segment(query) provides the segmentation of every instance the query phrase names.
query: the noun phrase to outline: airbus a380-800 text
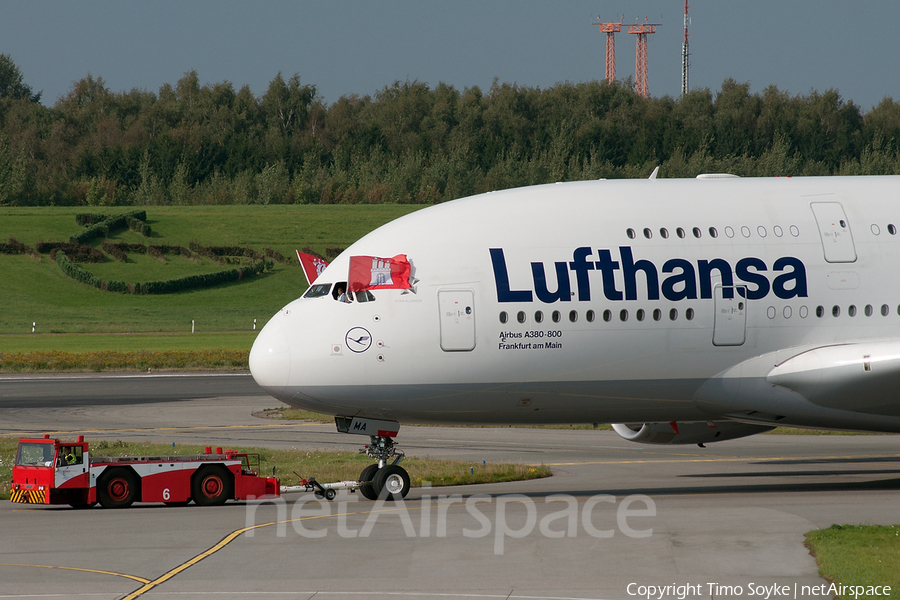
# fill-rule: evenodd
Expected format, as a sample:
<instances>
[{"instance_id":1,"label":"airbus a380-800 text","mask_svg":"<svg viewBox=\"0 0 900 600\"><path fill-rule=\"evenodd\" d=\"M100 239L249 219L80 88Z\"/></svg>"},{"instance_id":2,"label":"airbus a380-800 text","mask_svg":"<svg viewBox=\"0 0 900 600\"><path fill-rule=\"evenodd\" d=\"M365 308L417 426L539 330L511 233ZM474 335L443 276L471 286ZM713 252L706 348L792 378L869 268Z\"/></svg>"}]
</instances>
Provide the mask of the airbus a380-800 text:
<instances>
[{"instance_id":1,"label":"airbus a380-800 text","mask_svg":"<svg viewBox=\"0 0 900 600\"><path fill-rule=\"evenodd\" d=\"M378 461L360 474L364 496L404 496L409 488L409 475L396 463L398 422L487 424L614 423L615 432L634 442L702 444L760 433L777 426L900 432L900 177L744 178L708 175L693 179L596 181L552 184L488 193L423 209L380 227L348 248L318 276L304 295L285 306L261 331L249 355L252 374L263 389L288 404L335 416L338 430L372 436L368 454Z\"/></svg>"}]
</instances>

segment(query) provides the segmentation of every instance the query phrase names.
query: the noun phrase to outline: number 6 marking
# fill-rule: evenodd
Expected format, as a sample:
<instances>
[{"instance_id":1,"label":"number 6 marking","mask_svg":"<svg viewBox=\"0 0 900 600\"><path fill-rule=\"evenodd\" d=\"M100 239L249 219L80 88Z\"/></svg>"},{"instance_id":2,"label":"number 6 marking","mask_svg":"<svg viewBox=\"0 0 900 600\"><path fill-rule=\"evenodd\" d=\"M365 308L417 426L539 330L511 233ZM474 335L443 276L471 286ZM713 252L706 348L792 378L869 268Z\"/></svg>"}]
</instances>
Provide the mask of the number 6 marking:
<instances>
[{"instance_id":1,"label":"number 6 marking","mask_svg":"<svg viewBox=\"0 0 900 600\"><path fill-rule=\"evenodd\" d=\"M163 491L163 499L164 501L168 501L170 498L170 492L169 488L165 488Z\"/></svg>"}]
</instances>

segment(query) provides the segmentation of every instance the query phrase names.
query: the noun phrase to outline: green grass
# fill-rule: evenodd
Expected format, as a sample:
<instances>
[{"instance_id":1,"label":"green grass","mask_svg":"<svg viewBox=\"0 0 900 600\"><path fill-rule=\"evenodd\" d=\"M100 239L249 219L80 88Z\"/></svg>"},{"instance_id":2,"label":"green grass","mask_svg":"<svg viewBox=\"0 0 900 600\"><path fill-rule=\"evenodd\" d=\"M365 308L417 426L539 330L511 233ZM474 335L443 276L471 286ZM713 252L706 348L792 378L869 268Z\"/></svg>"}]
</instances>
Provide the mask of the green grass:
<instances>
[{"instance_id":1,"label":"green grass","mask_svg":"<svg viewBox=\"0 0 900 600\"><path fill-rule=\"evenodd\" d=\"M303 479L314 477L321 482L356 480L364 467L372 463L372 459L357 453L345 452L329 452L235 447L236 450L259 454L261 461L261 473L271 474L273 465L283 485L296 485ZM440 486L485 483L525 480L550 476L549 467L506 464L488 464L451 460L415 458L410 457L403 460L403 466L410 474L413 486L418 487L427 482L436 487ZM96 456L153 456L179 454L184 455L197 454L203 452L203 447L187 445L173 447L167 444L134 443L118 441L91 442L92 453ZM0 498L8 499L17 440L0 436Z\"/></svg>"},{"instance_id":2,"label":"green grass","mask_svg":"<svg viewBox=\"0 0 900 600\"><path fill-rule=\"evenodd\" d=\"M829 529L809 531L806 535L806 544L816 559L819 566L819 573L830 582L851 586L891 586L890 598L900 598L900 525L884 526L844 525L832 525ZM853 598L852 594L836 595L836 597Z\"/></svg>"},{"instance_id":3,"label":"green grass","mask_svg":"<svg viewBox=\"0 0 900 600\"><path fill-rule=\"evenodd\" d=\"M260 328L273 314L304 291L307 284L293 252L307 246L324 255L326 247L345 248L376 227L421 207L393 205L351 206L300 206L147 207L146 211L154 235L149 239L125 230L111 236L110 240L188 246L192 240L206 246L225 245L250 247L260 252L271 247L291 261L263 275L213 288L166 295L145 296L104 292L69 279L46 254L36 261L33 257L0 255L0 294L5 308L0 313L0 334L31 334L32 323L37 323L37 333L189 332L193 319L198 331L251 331L254 318ZM13 237L33 248L38 241L65 241L80 229L73 217L88 209L61 207L23 208L0 207L0 241ZM167 257L166 265L148 256L129 254L129 264L113 261L84 267L100 275L134 282L174 278L193 273L220 270L225 268L203 258L200 263L181 257ZM6 339L0 337L1 352ZM55 349L50 344L41 350Z\"/></svg>"},{"instance_id":4,"label":"green grass","mask_svg":"<svg viewBox=\"0 0 900 600\"><path fill-rule=\"evenodd\" d=\"M188 333L154 334L52 334L0 335L0 351L20 353L49 350L67 352L134 351L144 350L161 351L176 349L193 351L210 349L249 350L262 324L257 324L257 331L208 333L200 332L194 334Z\"/></svg>"}]
</instances>

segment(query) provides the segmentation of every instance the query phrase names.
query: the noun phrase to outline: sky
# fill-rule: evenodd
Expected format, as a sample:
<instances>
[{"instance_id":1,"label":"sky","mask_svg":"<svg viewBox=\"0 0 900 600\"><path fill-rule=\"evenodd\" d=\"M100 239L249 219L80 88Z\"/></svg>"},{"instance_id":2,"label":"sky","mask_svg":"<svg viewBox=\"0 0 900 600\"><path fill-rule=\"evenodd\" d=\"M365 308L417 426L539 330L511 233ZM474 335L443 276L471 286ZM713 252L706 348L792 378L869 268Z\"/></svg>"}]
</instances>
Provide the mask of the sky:
<instances>
[{"instance_id":1,"label":"sky","mask_svg":"<svg viewBox=\"0 0 900 600\"><path fill-rule=\"evenodd\" d=\"M164 83L175 84L187 71L196 70L202 83L231 82L237 90L245 84L261 96L276 74L299 75L303 84L312 84L329 105L344 95L372 95L396 81L445 82L460 90L475 86L488 91L493 80L540 88L605 78L605 37L592 22L624 20L625 25L648 19L661 25L648 41L650 95L678 97L681 90L681 53L684 29L684 0L453 0L449 1L411 0L244 1L230 0L93 0L89 1L5 0L0 25L0 53L9 53L34 91L43 91L42 102L50 106L70 92L74 83L90 74L102 78L111 90L123 93L135 88L156 92ZM900 0L691 0L690 87L718 91L726 78L749 84L753 93L772 85L795 96L834 89L866 111L886 97L900 98L900 35L894 30L900 22ZM635 77L635 36L622 32L616 38L618 78Z\"/></svg>"}]
</instances>

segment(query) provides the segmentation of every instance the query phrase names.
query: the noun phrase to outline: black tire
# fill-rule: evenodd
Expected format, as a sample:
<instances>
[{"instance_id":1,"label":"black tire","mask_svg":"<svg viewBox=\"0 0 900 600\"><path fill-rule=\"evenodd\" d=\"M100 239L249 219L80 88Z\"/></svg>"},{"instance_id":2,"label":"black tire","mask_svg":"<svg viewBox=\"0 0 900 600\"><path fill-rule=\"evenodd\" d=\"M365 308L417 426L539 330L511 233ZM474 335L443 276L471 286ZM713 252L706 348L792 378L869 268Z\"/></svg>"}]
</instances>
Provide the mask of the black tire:
<instances>
[{"instance_id":1,"label":"black tire","mask_svg":"<svg viewBox=\"0 0 900 600\"><path fill-rule=\"evenodd\" d=\"M198 469L192 480L192 498L198 506L209 506L222 505L229 499L233 497L233 476L225 469L219 466L206 465Z\"/></svg>"},{"instance_id":2,"label":"black tire","mask_svg":"<svg viewBox=\"0 0 900 600\"><path fill-rule=\"evenodd\" d=\"M132 505L137 498L138 484L138 479L132 470L125 468L113 468L104 472L99 479L97 487L97 497L100 504L105 508L126 508Z\"/></svg>"},{"instance_id":3,"label":"black tire","mask_svg":"<svg viewBox=\"0 0 900 600\"><path fill-rule=\"evenodd\" d=\"M329 501L333 501L335 499L336 495L336 491L332 489L329 489L325 491L324 495L325 499Z\"/></svg>"},{"instance_id":4,"label":"black tire","mask_svg":"<svg viewBox=\"0 0 900 600\"><path fill-rule=\"evenodd\" d=\"M398 500L404 498L408 493L411 486L410 478L407 472L402 467L395 465L388 465L378 470L373 481L373 486L377 493L379 498L383 498L387 500Z\"/></svg>"},{"instance_id":5,"label":"black tire","mask_svg":"<svg viewBox=\"0 0 900 600\"><path fill-rule=\"evenodd\" d=\"M359 491L367 500L376 500L378 496L373 485L373 480L376 473L379 469L377 464L373 464L364 468L359 477L360 486Z\"/></svg>"}]
</instances>

